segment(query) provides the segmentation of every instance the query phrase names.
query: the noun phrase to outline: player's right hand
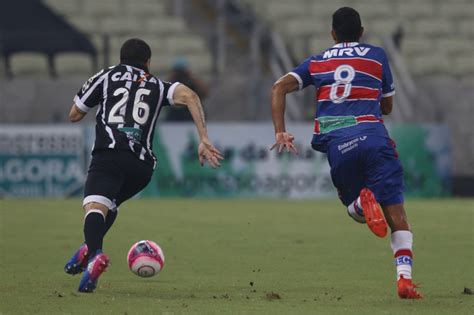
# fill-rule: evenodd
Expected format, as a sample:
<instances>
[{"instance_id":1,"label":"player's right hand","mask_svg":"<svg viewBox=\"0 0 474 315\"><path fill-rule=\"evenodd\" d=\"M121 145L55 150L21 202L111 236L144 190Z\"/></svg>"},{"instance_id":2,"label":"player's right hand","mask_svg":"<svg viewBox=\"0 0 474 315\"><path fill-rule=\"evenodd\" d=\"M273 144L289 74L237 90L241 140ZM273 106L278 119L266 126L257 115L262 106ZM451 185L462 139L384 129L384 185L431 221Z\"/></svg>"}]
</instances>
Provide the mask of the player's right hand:
<instances>
[{"instance_id":1,"label":"player's right hand","mask_svg":"<svg viewBox=\"0 0 474 315\"><path fill-rule=\"evenodd\" d=\"M288 152L291 152L297 156L298 152L294 144L293 145L294 136L291 134L287 132L277 132L275 135L275 139L276 141L270 149L271 150L272 150L277 147L277 153L281 153L285 147Z\"/></svg>"},{"instance_id":2,"label":"player's right hand","mask_svg":"<svg viewBox=\"0 0 474 315\"><path fill-rule=\"evenodd\" d=\"M202 140L199 145L198 148L198 153L199 159L201 166L203 166L205 161L207 161L209 165L213 168L221 167L219 162L220 160L224 160L224 158L221 152L216 148L215 148L209 140Z\"/></svg>"}]
</instances>

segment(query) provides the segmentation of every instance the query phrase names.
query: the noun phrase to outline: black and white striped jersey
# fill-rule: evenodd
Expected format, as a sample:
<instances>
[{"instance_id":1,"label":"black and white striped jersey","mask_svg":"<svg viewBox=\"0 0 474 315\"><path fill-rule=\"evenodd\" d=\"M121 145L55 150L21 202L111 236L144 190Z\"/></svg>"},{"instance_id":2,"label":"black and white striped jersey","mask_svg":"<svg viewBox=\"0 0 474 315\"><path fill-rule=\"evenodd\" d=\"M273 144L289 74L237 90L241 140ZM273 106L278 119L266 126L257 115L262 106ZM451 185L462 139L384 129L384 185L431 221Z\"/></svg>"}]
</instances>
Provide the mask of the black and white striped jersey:
<instances>
[{"instance_id":1,"label":"black and white striped jersey","mask_svg":"<svg viewBox=\"0 0 474 315\"><path fill-rule=\"evenodd\" d=\"M93 151L106 149L125 150L130 150L141 160L156 166L156 158L152 150L153 136L157 118L163 106L173 105L173 91L179 83L171 83L163 81L141 69L124 64L120 64L101 71L90 78L83 86L74 99L76 105L82 112L87 112L95 106L99 106L96 115L96 137Z\"/></svg>"}]
</instances>

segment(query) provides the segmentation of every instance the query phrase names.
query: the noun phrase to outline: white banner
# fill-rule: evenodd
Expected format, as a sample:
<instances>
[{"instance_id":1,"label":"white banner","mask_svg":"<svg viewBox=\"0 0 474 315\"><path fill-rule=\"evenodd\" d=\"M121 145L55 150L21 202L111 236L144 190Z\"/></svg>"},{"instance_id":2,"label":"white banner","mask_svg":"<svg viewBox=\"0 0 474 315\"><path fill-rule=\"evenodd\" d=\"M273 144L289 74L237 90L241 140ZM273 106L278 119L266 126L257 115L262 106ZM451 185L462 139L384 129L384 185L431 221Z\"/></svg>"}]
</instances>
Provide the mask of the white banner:
<instances>
[{"instance_id":1,"label":"white banner","mask_svg":"<svg viewBox=\"0 0 474 315\"><path fill-rule=\"evenodd\" d=\"M280 155L269 149L274 142L273 126L270 122L234 123L210 123L208 129L210 138L226 157L218 170L199 166L197 155L198 138L194 123L164 123L159 121L153 142L154 150L158 158L158 165L152 180L143 192L142 196L169 196L174 197L187 196L210 197L272 197L307 198L336 197L336 192L331 182L329 166L325 155L311 149L312 127L311 122L291 124L286 127L293 135L300 155L296 156L286 152ZM91 150L95 135L94 126L89 124L59 125L0 125L0 196L19 197L67 196L81 196ZM397 142L397 149L404 167L407 196L431 196L450 195L450 154L447 128L439 125L390 125L390 133Z\"/></svg>"},{"instance_id":2,"label":"white banner","mask_svg":"<svg viewBox=\"0 0 474 315\"><path fill-rule=\"evenodd\" d=\"M0 125L0 195L33 197L46 196L61 196L70 195L83 186L85 172L84 157L83 127L64 125L56 126L34 125Z\"/></svg>"},{"instance_id":3,"label":"white banner","mask_svg":"<svg viewBox=\"0 0 474 315\"><path fill-rule=\"evenodd\" d=\"M325 155L315 151L310 146L312 127L310 123L289 125L288 130L295 136L299 154L295 156L287 152L278 155L276 151L269 150L274 141L273 127L271 123L213 123L208 126L209 135L214 144L224 153L226 160L222 163L222 167L216 170L204 169L199 166L196 155L198 139L195 127L192 123L182 123L178 124L161 124L155 135L154 150L158 157L158 166L152 182L147 189L145 195L177 196L181 195L214 196L269 197L308 198L336 196L336 194L331 182L328 163Z\"/></svg>"}]
</instances>

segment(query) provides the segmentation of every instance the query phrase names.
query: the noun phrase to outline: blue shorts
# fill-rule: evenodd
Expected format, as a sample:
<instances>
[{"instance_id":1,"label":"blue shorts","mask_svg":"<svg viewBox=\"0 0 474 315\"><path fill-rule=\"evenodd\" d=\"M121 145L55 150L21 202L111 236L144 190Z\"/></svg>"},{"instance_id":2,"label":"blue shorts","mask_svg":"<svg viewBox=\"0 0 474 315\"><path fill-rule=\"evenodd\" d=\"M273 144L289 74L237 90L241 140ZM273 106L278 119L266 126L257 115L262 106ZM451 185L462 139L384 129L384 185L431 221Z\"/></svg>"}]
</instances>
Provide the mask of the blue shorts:
<instances>
[{"instance_id":1,"label":"blue shorts","mask_svg":"<svg viewBox=\"0 0 474 315\"><path fill-rule=\"evenodd\" d=\"M348 206L351 203L359 196L361 189L366 188L371 189L379 203L383 206L403 203L404 200L403 195L404 188L403 173L403 169L395 148L395 143L390 138L370 135L365 136L358 136L352 139L339 143L330 143L327 153L328 159L331 169L331 176L333 183L338 190L339 196L344 205Z\"/></svg>"}]
</instances>

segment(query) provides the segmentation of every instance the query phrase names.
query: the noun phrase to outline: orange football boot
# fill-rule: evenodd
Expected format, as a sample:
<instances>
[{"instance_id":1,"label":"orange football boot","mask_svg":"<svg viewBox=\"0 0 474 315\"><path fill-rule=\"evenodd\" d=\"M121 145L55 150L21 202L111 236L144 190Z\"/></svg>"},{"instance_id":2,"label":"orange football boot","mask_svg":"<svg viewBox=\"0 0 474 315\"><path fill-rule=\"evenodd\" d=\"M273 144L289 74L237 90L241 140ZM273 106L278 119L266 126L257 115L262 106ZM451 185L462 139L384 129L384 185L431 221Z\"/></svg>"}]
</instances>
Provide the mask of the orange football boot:
<instances>
[{"instance_id":1,"label":"orange football boot","mask_svg":"<svg viewBox=\"0 0 474 315\"><path fill-rule=\"evenodd\" d=\"M417 292L416 288L418 288L418 286L412 283L412 279L406 279L402 277L404 276L400 276L400 278L397 283L398 287L398 294L401 299L422 299L423 297L421 293Z\"/></svg>"},{"instance_id":2,"label":"orange football boot","mask_svg":"<svg viewBox=\"0 0 474 315\"><path fill-rule=\"evenodd\" d=\"M388 231L387 223L382 210L380 206L376 200L374 195L370 189L365 188L360 191L360 198L361 204L366 222L370 230L377 236L382 238L386 236Z\"/></svg>"}]
</instances>

